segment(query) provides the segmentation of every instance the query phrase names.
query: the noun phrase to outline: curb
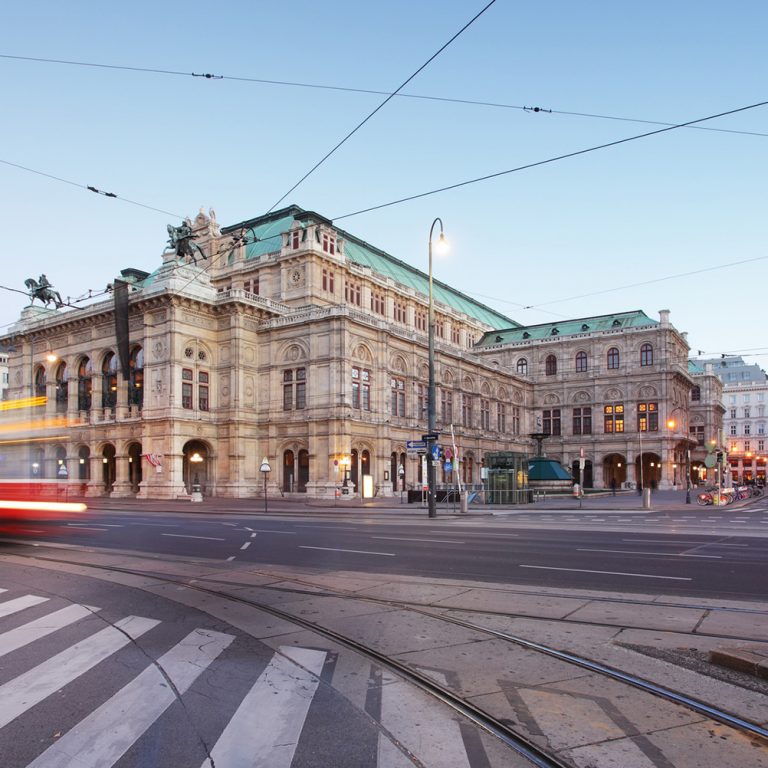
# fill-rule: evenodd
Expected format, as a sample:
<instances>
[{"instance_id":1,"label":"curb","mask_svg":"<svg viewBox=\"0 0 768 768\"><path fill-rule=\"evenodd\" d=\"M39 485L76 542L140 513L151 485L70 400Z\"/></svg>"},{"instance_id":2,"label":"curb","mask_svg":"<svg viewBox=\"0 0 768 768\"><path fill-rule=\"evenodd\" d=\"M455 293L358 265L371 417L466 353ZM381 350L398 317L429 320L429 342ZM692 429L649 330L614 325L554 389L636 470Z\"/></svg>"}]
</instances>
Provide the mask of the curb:
<instances>
[{"instance_id":1,"label":"curb","mask_svg":"<svg viewBox=\"0 0 768 768\"><path fill-rule=\"evenodd\" d=\"M753 645L740 647L724 647L710 651L709 658L710 662L716 665L736 670L759 678L768 680L768 646L761 646Z\"/></svg>"}]
</instances>

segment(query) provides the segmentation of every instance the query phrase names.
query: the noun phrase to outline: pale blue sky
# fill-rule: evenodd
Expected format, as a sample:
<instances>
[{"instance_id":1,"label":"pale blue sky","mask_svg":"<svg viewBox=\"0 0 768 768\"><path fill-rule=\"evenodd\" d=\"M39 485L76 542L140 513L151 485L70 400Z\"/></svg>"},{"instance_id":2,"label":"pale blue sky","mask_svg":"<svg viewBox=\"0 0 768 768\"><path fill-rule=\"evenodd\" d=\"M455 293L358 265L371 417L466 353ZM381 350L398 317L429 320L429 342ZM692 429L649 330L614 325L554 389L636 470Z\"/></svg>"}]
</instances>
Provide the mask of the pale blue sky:
<instances>
[{"instance_id":1,"label":"pale blue sky","mask_svg":"<svg viewBox=\"0 0 768 768\"><path fill-rule=\"evenodd\" d=\"M426 239L433 217L441 216L452 245L451 255L435 264L435 275L524 324L641 308L654 318L663 307L697 352L760 351L747 359L768 368L768 344L763 337L766 260L576 299L571 297L768 255L764 243L767 136L682 129L337 222L341 227L421 269L426 269ZM222 225L262 214L384 97L363 94L0 59L4 119L0 123L0 158L184 216L213 206ZM768 9L766 2L527 2L499 0L404 90L410 93L648 120L682 122L767 100L765 43ZM486 3L400 0L379 4L345 1L67 3L31 0L3 7L0 54L393 91ZM638 123L396 97L286 200L332 218L394 199L652 130ZM172 218L0 164L3 285L23 290L23 279L44 272L65 297L101 289L125 267L157 268ZM768 134L768 106L704 125ZM0 325L7 327L27 302L25 296L2 290Z\"/></svg>"}]
</instances>

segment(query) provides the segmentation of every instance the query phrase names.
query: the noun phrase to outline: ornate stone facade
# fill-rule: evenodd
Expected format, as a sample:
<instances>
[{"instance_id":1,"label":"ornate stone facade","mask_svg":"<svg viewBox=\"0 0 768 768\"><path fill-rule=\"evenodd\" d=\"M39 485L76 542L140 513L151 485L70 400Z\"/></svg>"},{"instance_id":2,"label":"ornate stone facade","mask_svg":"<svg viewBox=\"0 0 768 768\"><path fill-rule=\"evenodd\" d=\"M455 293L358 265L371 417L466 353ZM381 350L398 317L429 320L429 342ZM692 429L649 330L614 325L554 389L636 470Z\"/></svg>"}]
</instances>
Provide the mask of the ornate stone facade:
<instances>
[{"instance_id":1,"label":"ornate stone facade","mask_svg":"<svg viewBox=\"0 0 768 768\"><path fill-rule=\"evenodd\" d=\"M6 441L7 464L24 477L33 462L42 476L65 478L91 495L185 498L198 483L206 496L251 497L263 493L262 457L270 460L269 491L331 497L341 489L387 495L421 485L421 462L407 453L406 442L420 438L427 428L427 279L424 274L338 229L321 216L293 207L224 229L202 211L191 224L196 241L208 259L186 264L167 251L155 273L123 270L123 280L129 282L129 344L123 352L128 364L123 372L115 332L115 303L111 298L82 309L24 316L0 342L11 350L9 398L47 394L47 403L36 407L35 443L18 452ZM692 380L687 371L687 344L663 311L659 323L638 312L617 315L621 325L605 328L605 317L551 325L525 328L445 284L435 282L436 414L442 443L449 444L453 424L458 462L453 474L438 468L438 482L452 482L458 472L466 484L480 486L483 456L490 451L529 451L538 419L553 435L544 443L547 454L570 466L583 449L594 486L636 479L626 468L641 453L658 458L658 486L672 484L671 458L687 438L662 426L673 410L686 420ZM637 432L640 404L654 404L642 433ZM624 417L604 410L622 404Z\"/></svg>"}]
</instances>

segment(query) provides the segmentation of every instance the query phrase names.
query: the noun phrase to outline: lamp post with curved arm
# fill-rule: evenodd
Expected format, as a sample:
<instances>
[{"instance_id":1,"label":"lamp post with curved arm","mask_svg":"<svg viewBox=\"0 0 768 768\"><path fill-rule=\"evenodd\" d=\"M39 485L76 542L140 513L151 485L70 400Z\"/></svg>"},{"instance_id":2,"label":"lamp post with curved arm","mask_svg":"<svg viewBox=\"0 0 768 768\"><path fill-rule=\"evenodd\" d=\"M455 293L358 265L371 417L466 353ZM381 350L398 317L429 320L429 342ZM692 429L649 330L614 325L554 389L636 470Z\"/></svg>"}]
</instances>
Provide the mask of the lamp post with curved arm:
<instances>
[{"instance_id":1,"label":"lamp post with curved arm","mask_svg":"<svg viewBox=\"0 0 768 768\"><path fill-rule=\"evenodd\" d=\"M689 438L685 437L686 447L686 497L685 504L691 504L691 489L690 466L690 449ZM679 406L672 409L666 422L667 428L671 431L676 431L679 425L679 422L675 420L674 415L676 411L683 411L682 407Z\"/></svg>"},{"instance_id":2,"label":"lamp post with curved arm","mask_svg":"<svg viewBox=\"0 0 768 768\"><path fill-rule=\"evenodd\" d=\"M438 217L433 221L429 231L428 250L428 400L427 405L428 415L427 430L430 435L434 434L436 423L435 413L436 409L436 403L434 353L434 317L433 294L432 259L432 243L435 226L439 223L440 230L436 249L440 252L447 250L447 242L444 235L442 220ZM428 517L432 518L436 517L435 472L431 440L427 446L426 458L427 462L428 510Z\"/></svg>"}]
</instances>

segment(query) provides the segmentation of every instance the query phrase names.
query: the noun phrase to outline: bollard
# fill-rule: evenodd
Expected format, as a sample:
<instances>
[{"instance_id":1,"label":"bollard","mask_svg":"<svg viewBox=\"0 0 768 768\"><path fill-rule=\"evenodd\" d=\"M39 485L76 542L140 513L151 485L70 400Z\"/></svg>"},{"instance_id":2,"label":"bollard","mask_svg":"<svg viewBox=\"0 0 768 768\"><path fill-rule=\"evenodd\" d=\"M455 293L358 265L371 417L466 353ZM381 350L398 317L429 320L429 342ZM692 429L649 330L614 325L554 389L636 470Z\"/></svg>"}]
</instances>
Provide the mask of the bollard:
<instances>
[{"instance_id":1,"label":"bollard","mask_svg":"<svg viewBox=\"0 0 768 768\"><path fill-rule=\"evenodd\" d=\"M643 509L651 509L651 488L644 488L642 492L643 496Z\"/></svg>"},{"instance_id":2,"label":"bollard","mask_svg":"<svg viewBox=\"0 0 768 768\"><path fill-rule=\"evenodd\" d=\"M201 491L201 487L199 483L194 483L192 486L191 502L202 502L203 500Z\"/></svg>"},{"instance_id":3,"label":"bollard","mask_svg":"<svg viewBox=\"0 0 768 768\"><path fill-rule=\"evenodd\" d=\"M464 514L468 514L468 495L466 491L460 494L460 513Z\"/></svg>"}]
</instances>

